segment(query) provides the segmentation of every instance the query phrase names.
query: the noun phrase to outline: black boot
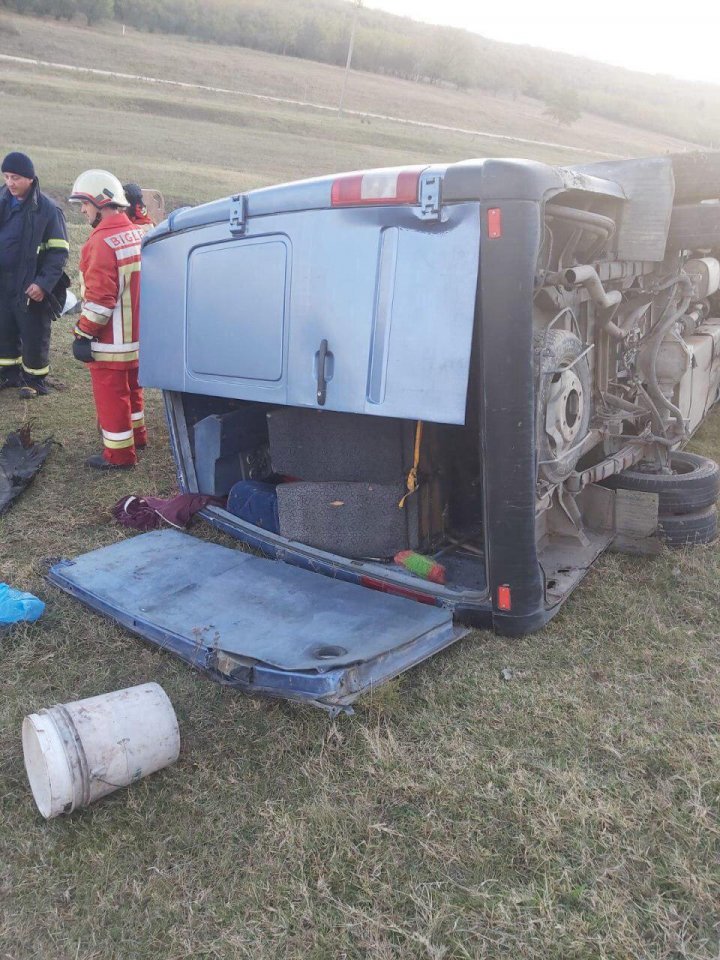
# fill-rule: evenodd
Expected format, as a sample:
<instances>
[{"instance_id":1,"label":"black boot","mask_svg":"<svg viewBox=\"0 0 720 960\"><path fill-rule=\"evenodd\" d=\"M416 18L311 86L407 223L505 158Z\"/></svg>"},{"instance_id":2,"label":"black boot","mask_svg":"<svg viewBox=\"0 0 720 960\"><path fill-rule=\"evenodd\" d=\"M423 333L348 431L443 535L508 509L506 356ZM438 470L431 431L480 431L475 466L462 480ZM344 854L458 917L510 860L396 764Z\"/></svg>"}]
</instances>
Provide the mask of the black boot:
<instances>
[{"instance_id":1,"label":"black boot","mask_svg":"<svg viewBox=\"0 0 720 960\"><path fill-rule=\"evenodd\" d=\"M102 454L97 454L89 457L85 460L85 465L93 469L105 471L120 470L129 470L135 467L135 463L123 464L116 464L106 460Z\"/></svg>"},{"instance_id":2,"label":"black boot","mask_svg":"<svg viewBox=\"0 0 720 960\"><path fill-rule=\"evenodd\" d=\"M38 396L43 396L48 394L48 387L45 381L45 376L36 376L28 374L24 374L22 384L19 391L20 397L24 399L32 399Z\"/></svg>"},{"instance_id":3,"label":"black boot","mask_svg":"<svg viewBox=\"0 0 720 960\"><path fill-rule=\"evenodd\" d=\"M18 387L22 386L23 381L21 376L21 372L18 366L11 366L7 367L0 367L0 390L10 388Z\"/></svg>"}]
</instances>

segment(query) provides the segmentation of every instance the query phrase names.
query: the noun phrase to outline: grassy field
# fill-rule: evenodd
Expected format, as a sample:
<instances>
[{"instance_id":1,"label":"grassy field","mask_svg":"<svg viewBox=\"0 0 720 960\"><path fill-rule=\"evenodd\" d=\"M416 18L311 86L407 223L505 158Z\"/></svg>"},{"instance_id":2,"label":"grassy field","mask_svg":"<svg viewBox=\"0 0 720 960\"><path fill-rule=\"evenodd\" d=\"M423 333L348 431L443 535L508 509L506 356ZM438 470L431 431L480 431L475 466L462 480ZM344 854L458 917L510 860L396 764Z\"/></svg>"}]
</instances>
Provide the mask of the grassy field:
<instances>
[{"instance_id":1,"label":"grassy field","mask_svg":"<svg viewBox=\"0 0 720 960\"><path fill-rule=\"evenodd\" d=\"M176 486L158 395L148 392L151 443L134 475L90 476L81 461L99 448L87 373L70 359L70 322L60 321L54 329L53 372L59 388L41 401L24 403L7 390L0 395L0 434L33 417L36 437L54 436L58 445L33 486L0 522L0 580L34 591L48 603L44 619L0 637L0 959L5 960L175 960L179 958L286 960L562 960L717 960L720 892L719 546L662 555L653 561L608 554L597 563L556 620L535 636L510 641L479 632L359 704L355 715L331 721L319 711L249 698L221 689L46 585L47 562L123 538L108 514L113 502L128 492L171 494ZM101 165L165 190L172 203L204 200L234 190L341 168L488 153L468 138L326 116L307 110L0 64L3 144L30 151L49 190L61 197L81 168ZM179 714L183 748L177 765L72 816L45 823L34 808L22 765L21 718L37 708L151 680L161 682ZM2 51L63 60L91 57L102 66L196 78L280 94L335 95L340 74L332 68L160 38L114 36L13 18L0 33ZM461 94L354 76L353 105L419 116L434 109L453 125L463 115ZM583 135L597 149L650 153L666 147L642 132L617 128L611 136ZM693 442L693 448L720 460L720 418L716 412ZM70 229L74 263L86 231L74 218ZM497 130L537 130L520 117ZM553 136L582 137L579 127ZM194 532L222 541L200 525Z\"/></svg>"}]
</instances>

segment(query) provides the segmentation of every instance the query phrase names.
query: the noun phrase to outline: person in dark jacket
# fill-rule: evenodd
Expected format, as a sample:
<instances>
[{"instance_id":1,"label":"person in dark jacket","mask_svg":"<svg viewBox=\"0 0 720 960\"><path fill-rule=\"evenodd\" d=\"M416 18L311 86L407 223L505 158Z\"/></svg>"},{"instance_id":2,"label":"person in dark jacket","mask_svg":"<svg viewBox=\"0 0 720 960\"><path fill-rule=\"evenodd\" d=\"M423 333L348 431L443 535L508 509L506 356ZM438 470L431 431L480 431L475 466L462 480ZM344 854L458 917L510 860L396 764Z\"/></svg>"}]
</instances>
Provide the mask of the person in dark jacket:
<instances>
[{"instance_id":1,"label":"person in dark jacket","mask_svg":"<svg viewBox=\"0 0 720 960\"><path fill-rule=\"evenodd\" d=\"M64 268L70 251L63 213L55 202L41 192L31 159L23 153L11 152L4 157L1 167L5 185L0 190L0 389L19 386L21 397L30 398L47 394L46 377L49 371L49 354L51 323L57 307L57 299L64 280Z\"/></svg>"}]
</instances>

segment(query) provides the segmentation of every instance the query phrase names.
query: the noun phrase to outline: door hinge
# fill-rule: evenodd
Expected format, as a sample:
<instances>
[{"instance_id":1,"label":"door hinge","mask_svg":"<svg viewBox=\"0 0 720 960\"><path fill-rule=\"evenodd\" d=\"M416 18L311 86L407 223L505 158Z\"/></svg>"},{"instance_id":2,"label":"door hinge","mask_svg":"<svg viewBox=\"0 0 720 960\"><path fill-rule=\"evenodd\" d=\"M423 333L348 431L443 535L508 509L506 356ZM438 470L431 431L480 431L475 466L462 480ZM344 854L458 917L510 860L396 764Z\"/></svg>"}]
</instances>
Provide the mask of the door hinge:
<instances>
[{"instance_id":1,"label":"door hinge","mask_svg":"<svg viewBox=\"0 0 720 960\"><path fill-rule=\"evenodd\" d=\"M247 195L242 194L232 196L231 201L229 224L231 232L235 234L241 234L245 232L247 224L247 210L248 204L247 199Z\"/></svg>"},{"instance_id":2,"label":"door hinge","mask_svg":"<svg viewBox=\"0 0 720 960\"><path fill-rule=\"evenodd\" d=\"M442 178L438 175L422 177L420 187L420 217L425 220L437 220L440 218L442 183Z\"/></svg>"}]
</instances>

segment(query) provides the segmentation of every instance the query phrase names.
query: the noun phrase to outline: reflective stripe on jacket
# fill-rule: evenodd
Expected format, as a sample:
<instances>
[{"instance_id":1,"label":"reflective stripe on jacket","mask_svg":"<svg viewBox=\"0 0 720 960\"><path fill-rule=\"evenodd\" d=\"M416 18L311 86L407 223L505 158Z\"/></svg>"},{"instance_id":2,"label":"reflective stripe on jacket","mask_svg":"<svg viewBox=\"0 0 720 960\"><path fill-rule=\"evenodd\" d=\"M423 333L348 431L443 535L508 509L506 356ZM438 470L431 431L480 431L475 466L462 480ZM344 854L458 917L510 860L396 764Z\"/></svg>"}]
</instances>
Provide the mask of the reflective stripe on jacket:
<instances>
[{"instance_id":1,"label":"reflective stripe on jacket","mask_svg":"<svg viewBox=\"0 0 720 960\"><path fill-rule=\"evenodd\" d=\"M92 233L82 249L80 260L82 311L75 330L78 335L93 338L92 353L94 360L118 367L138 366L139 331L140 249L143 232L134 226L124 212L118 212L102 220Z\"/></svg>"}]
</instances>

